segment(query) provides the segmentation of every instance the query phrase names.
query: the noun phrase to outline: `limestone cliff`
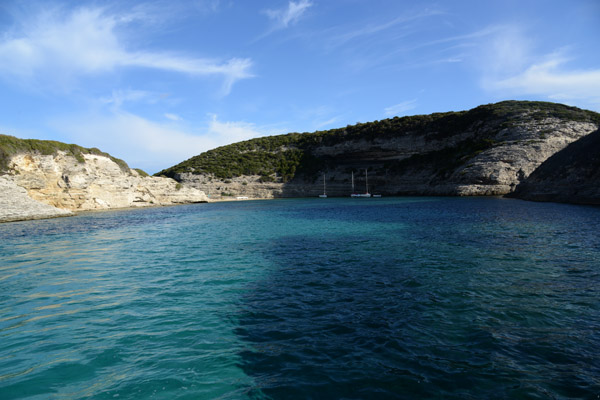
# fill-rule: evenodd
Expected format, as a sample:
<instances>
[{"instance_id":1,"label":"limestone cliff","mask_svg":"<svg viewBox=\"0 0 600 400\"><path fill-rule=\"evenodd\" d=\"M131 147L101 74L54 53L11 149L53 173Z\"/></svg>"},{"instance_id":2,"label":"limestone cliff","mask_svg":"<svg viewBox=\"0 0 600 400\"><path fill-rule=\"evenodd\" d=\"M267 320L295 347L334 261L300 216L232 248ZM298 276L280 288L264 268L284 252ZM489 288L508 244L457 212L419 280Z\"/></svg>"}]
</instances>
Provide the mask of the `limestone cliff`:
<instances>
[{"instance_id":1,"label":"limestone cliff","mask_svg":"<svg viewBox=\"0 0 600 400\"><path fill-rule=\"evenodd\" d=\"M597 129L600 124L600 114L554 103L508 101L479 107L468 111L389 119L321 132L283 135L256 139L227 146L204 153L160 173L205 191L212 196L246 196L255 198L315 196L323 192L323 174L326 178L327 194L331 196L346 196L351 193L352 175L358 192L365 192L368 170L368 191L388 195L503 195L511 192L541 164L548 158L568 145Z\"/></svg>"},{"instance_id":2,"label":"limestone cliff","mask_svg":"<svg viewBox=\"0 0 600 400\"><path fill-rule=\"evenodd\" d=\"M17 185L10 177L0 176L0 222L5 222L34 219L68 216L73 214L70 211L54 207L35 200L28 196L27 191L23 188Z\"/></svg>"},{"instance_id":3,"label":"limestone cliff","mask_svg":"<svg viewBox=\"0 0 600 400\"><path fill-rule=\"evenodd\" d=\"M32 149L25 151L14 144L20 145L19 139L5 136L1 138L13 143L13 147L3 147L3 170L0 174L0 186L4 189L0 196L0 221L37 218L68 215L73 211L79 211L180 204L185 203L204 202L208 200L204 192L181 184L170 178L151 177L130 168L123 162L98 151L85 152L81 151L74 152L65 150L43 151L48 154Z\"/></svg>"},{"instance_id":4,"label":"limestone cliff","mask_svg":"<svg viewBox=\"0 0 600 400\"><path fill-rule=\"evenodd\" d=\"M587 136L571 144L548 159L517 187L512 197L538 201L549 201L600 205L600 129Z\"/></svg>"}]
</instances>

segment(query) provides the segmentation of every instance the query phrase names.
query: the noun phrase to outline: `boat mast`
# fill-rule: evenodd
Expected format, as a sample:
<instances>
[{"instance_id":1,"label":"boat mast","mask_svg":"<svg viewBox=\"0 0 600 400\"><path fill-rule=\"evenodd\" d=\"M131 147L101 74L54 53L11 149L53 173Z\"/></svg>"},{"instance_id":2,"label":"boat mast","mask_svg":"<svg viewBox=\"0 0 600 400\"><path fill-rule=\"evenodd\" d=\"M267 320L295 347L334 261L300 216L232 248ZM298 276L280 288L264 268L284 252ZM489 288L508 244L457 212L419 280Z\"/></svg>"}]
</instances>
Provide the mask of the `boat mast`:
<instances>
[{"instance_id":1,"label":"boat mast","mask_svg":"<svg viewBox=\"0 0 600 400\"><path fill-rule=\"evenodd\" d=\"M368 194L369 193L368 188L368 174L367 169L365 169L365 173L366 179L365 177L366 181L365 179L366 185L366 192L364 192Z\"/></svg>"},{"instance_id":2,"label":"boat mast","mask_svg":"<svg viewBox=\"0 0 600 400\"><path fill-rule=\"evenodd\" d=\"M353 172L352 170L352 193L355 193L354 183Z\"/></svg>"},{"instance_id":3,"label":"boat mast","mask_svg":"<svg viewBox=\"0 0 600 400\"><path fill-rule=\"evenodd\" d=\"M323 180L324 190L323 194L326 195L326 188L325 177L325 173L323 176Z\"/></svg>"}]
</instances>

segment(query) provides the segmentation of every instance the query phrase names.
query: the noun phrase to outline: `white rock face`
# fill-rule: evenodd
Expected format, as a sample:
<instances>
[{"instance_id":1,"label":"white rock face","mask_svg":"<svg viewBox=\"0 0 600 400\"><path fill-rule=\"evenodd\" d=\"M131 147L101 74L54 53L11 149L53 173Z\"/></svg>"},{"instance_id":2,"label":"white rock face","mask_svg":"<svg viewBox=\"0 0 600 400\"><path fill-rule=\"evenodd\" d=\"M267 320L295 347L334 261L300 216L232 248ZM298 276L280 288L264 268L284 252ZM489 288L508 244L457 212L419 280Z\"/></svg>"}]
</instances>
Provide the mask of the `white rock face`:
<instances>
[{"instance_id":1,"label":"white rock face","mask_svg":"<svg viewBox=\"0 0 600 400\"><path fill-rule=\"evenodd\" d=\"M11 220L20 219L15 217L22 203L23 219L27 219L28 211L26 205L34 201L40 204L64 210L79 211L180 204L187 203L208 202L207 196L200 190L180 184L171 178L143 177L135 170L123 169L108 157L84 154L85 162L81 162L61 151L54 155L22 154L13 157L9 165L10 172L2 177L3 184L11 187L11 195L3 197L12 205L4 207L11 210ZM28 201L23 200L22 193L28 196ZM0 214L0 220L4 219Z\"/></svg>"},{"instance_id":2,"label":"white rock face","mask_svg":"<svg viewBox=\"0 0 600 400\"><path fill-rule=\"evenodd\" d=\"M73 215L70 211L61 209L36 201L29 197L25 189L17 185L10 177L0 176L0 222L4 222L33 219L48 218Z\"/></svg>"}]
</instances>

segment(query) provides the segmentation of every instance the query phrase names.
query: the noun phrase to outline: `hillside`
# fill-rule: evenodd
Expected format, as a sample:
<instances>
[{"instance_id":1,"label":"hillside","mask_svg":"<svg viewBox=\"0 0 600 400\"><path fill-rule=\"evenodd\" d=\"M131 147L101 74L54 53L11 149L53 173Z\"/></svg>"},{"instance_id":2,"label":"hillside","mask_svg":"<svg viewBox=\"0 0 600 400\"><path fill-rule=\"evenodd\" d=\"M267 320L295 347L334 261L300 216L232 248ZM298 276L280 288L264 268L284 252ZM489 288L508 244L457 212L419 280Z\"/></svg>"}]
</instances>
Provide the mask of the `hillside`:
<instances>
[{"instance_id":1,"label":"hillside","mask_svg":"<svg viewBox=\"0 0 600 400\"><path fill-rule=\"evenodd\" d=\"M344 196L350 193L352 172L358 187L365 188L364 176L367 169L370 191L390 195L413 194L484 195L500 195L512 192L516 186L546 159L572 142L597 129L600 124L600 114L555 103L518 101L507 101L481 106L468 111L440 113L388 119L311 133L293 133L250 140L221 147L201 154L156 174L168 176L214 194L262 197L314 196L322 190L322 175L326 176L328 194Z\"/></svg>"},{"instance_id":2,"label":"hillside","mask_svg":"<svg viewBox=\"0 0 600 400\"><path fill-rule=\"evenodd\" d=\"M0 173L7 172L11 160L15 155L27 153L43 155L55 155L61 152L74 158L81 163L85 163L84 154L95 155L107 157L117 164L123 171L129 171L129 167L126 162L100 150L96 148L86 148L73 144L68 144L57 141L30 139L22 139L7 135L0 135Z\"/></svg>"},{"instance_id":3,"label":"hillside","mask_svg":"<svg viewBox=\"0 0 600 400\"><path fill-rule=\"evenodd\" d=\"M97 149L88 149L80 146L58 142L16 138L11 136L0 135L0 217L0 222L71 215L73 211L79 211L187 203L207 201L206 195L198 189L185 186L169 178L150 177L141 170L130 169L125 162Z\"/></svg>"}]
</instances>

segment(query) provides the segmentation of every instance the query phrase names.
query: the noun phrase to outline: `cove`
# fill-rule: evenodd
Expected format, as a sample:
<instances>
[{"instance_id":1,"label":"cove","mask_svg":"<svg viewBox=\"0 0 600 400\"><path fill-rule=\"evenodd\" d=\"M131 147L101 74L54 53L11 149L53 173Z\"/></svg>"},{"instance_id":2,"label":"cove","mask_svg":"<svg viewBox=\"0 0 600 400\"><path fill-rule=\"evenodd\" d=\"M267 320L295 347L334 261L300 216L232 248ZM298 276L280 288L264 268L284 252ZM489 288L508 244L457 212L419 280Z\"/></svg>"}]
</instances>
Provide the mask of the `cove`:
<instances>
[{"instance_id":1,"label":"cove","mask_svg":"<svg viewBox=\"0 0 600 400\"><path fill-rule=\"evenodd\" d=\"M76 398L80 399L347 398L478 398L593 397L600 393L600 295L600 208L491 198L408 197L372 199L296 199L218 203L84 214L64 219L0 224L0 399Z\"/></svg>"}]
</instances>

